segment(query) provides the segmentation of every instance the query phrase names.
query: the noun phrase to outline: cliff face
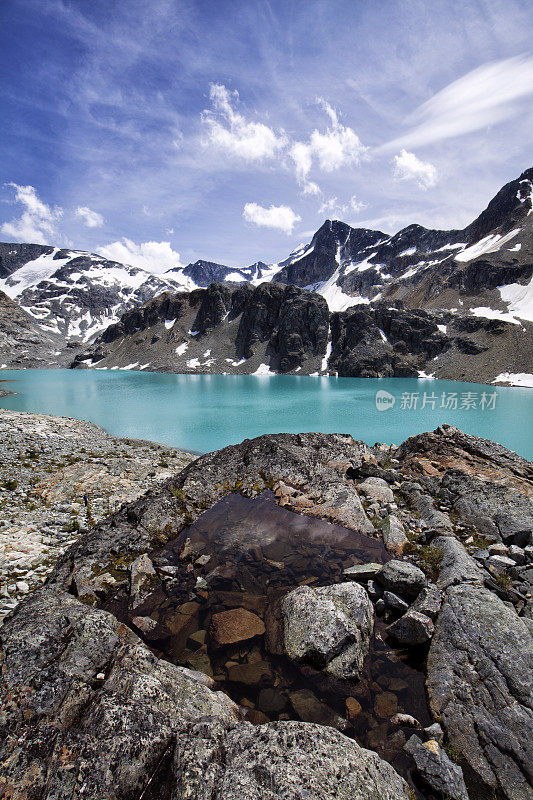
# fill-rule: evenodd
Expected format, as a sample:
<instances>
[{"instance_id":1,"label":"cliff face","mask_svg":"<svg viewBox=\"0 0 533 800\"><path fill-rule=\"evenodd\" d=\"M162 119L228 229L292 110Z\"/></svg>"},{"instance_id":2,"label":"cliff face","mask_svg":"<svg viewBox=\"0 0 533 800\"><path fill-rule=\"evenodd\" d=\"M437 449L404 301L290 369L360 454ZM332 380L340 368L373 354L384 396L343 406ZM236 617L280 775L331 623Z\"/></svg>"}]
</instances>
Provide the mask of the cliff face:
<instances>
[{"instance_id":1,"label":"cliff face","mask_svg":"<svg viewBox=\"0 0 533 800\"><path fill-rule=\"evenodd\" d=\"M172 372L197 372L251 374L258 372L339 375L345 377L417 377L422 372L444 378L490 382L503 373L533 373L533 324L463 315L444 310L408 309L399 301L359 305L342 312L331 313L324 298L317 293L275 283L266 283L256 287L213 284L207 289L178 294L166 293L142 306L124 314L118 323L109 327L92 346L78 355L73 363L74 367L123 367Z\"/></svg>"}]
</instances>

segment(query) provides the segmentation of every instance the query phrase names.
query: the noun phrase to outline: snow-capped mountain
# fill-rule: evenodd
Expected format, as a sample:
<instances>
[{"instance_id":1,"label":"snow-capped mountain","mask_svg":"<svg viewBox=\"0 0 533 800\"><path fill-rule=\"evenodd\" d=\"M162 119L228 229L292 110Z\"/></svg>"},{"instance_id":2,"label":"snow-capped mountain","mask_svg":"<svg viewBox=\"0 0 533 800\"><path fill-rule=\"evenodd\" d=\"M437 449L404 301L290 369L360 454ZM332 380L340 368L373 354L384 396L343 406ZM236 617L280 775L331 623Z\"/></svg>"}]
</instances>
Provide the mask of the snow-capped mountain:
<instances>
[{"instance_id":1,"label":"snow-capped mountain","mask_svg":"<svg viewBox=\"0 0 533 800\"><path fill-rule=\"evenodd\" d=\"M192 280L180 282L177 278L155 275L144 270L107 260L100 256L84 252L34 245L2 244L0 248L0 289L17 302L44 332L61 335L66 340L88 341L110 324L118 320L124 311L170 289L174 291L193 289L195 285Z\"/></svg>"},{"instance_id":2,"label":"snow-capped mountain","mask_svg":"<svg viewBox=\"0 0 533 800\"><path fill-rule=\"evenodd\" d=\"M177 280L180 285L189 288L205 288L214 282L240 283L253 282L261 282L269 279L272 267L260 261L244 268L230 267L213 262L199 260L182 268L172 268L165 273L169 279Z\"/></svg>"},{"instance_id":3,"label":"snow-capped mountain","mask_svg":"<svg viewBox=\"0 0 533 800\"><path fill-rule=\"evenodd\" d=\"M131 337L140 326L130 328L137 318L150 321L154 313L151 300L186 293L185 306L192 309L202 302L197 292L215 283L227 286L233 293L239 288L250 290L263 284L296 286L306 291L298 300L298 314L312 313L317 295L324 299L331 316L327 352L319 358L332 357L338 374L402 374L403 362L393 366L387 347L395 342L395 326L417 324L416 319L393 313L389 326L384 308L443 313L445 317L434 323L444 335L453 315L453 342L458 342L457 364L468 349L492 354L495 331L506 330L506 347L498 340L515 372L531 372L531 367L520 369L522 361L530 362L530 337L533 318L533 168L503 187L476 220L462 230L431 230L412 224L392 236L380 231L353 228L344 222L326 220L309 243L300 245L285 259L273 265L259 261L247 267L234 267L202 260L158 275L84 252L31 244L0 244L0 288L26 312L39 330L60 343L55 354L60 364L68 344L70 360L82 346L87 353L94 342L105 342L105 331L127 319L125 334ZM180 361L166 359L165 333L154 369L184 368ZM380 353L369 362L360 349L369 325L372 329L372 349ZM489 376L490 368L480 362L457 376ZM337 331L337 350L332 339L336 313L351 311ZM239 290L224 313L234 316L243 296ZM253 313L272 315L262 307L262 293L257 294ZM269 349L276 351L276 326L273 322ZM228 363L234 361L240 347L232 343ZM463 332L477 336L480 341L463 343ZM266 303L277 309L279 288ZM448 377L454 370L452 362L441 365ZM447 360L453 359L455 344L447 346ZM504 324L504 328L486 326L487 319ZM154 363L147 353L138 363ZM153 347L153 340L141 343L143 348ZM353 354L356 342L359 349L355 362ZM199 357L184 359L196 363ZM125 352L134 349L125 344Z\"/></svg>"},{"instance_id":4,"label":"snow-capped mountain","mask_svg":"<svg viewBox=\"0 0 533 800\"><path fill-rule=\"evenodd\" d=\"M315 291L325 297L331 310L337 311L376 300L401 299L408 307L471 308L476 315L512 319L533 319L533 168L502 188L481 215L463 230L430 230L417 225L410 225L392 236L376 231L353 228L339 221L326 221L305 249L288 260L274 276L276 281L294 284Z\"/></svg>"}]
</instances>

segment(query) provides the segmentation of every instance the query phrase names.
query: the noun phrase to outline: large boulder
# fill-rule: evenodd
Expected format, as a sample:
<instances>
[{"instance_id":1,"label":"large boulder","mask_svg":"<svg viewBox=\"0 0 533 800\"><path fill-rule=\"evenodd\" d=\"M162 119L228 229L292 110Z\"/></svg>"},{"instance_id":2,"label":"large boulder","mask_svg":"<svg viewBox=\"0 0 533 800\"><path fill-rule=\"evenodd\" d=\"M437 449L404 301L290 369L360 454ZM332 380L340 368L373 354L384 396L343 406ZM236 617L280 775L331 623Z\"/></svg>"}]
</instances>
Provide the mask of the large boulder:
<instances>
[{"instance_id":1,"label":"large boulder","mask_svg":"<svg viewBox=\"0 0 533 800\"><path fill-rule=\"evenodd\" d=\"M533 637L525 623L493 593L477 585L464 584L448 587L429 652L427 684L431 708L435 716L441 720L452 743L484 782L493 790L498 790L508 800L530 800L533 796L533 700L531 688L531 678L533 667Z\"/></svg>"},{"instance_id":2,"label":"large boulder","mask_svg":"<svg viewBox=\"0 0 533 800\"><path fill-rule=\"evenodd\" d=\"M383 587L408 599L414 599L426 584L427 580L423 571L410 562L395 560L391 560L384 565L376 575L376 579Z\"/></svg>"},{"instance_id":3,"label":"large boulder","mask_svg":"<svg viewBox=\"0 0 533 800\"><path fill-rule=\"evenodd\" d=\"M298 663L306 663L341 678L359 678L364 659L367 654L374 621L373 608L365 589L354 582L318 588L303 586L291 591L283 598L282 609L284 624L284 645L287 656Z\"/></svg>"},{"instance_id":4,"label":"large boulder","mask_svg":"<svg viewBox=\"0 0 533 800\"><path fill-rule=\"evenodd\" d=\"M209 720L190 725L188 737L180 739L175 749L174 768L176 779L171 800L258 800L339 800L344 797L353 800L408 800L410 795L408 786L389 764L334 729L310 723L292 722L278 722L253 728L248 722L234 725Z\"/></svg>"},{"instance_id":5,"label":"large boulder","mask_svg":"<svg viewBox=\"0 0 533 800\"><path fill-rule=\"evenodd\" d=\"M94 800L139 797L177 736L183 735L184 726L207 713L227 722L239 718L239 708L224 694L212 691L193 673L159 659L145 647L134 633L108 613L87 607L69 594L44 589L34 593L6 619L2 628L2 669L0 691L3 701L0 718L3 734L0 743L0 795L19 800L64 800L68 797Z\"/></svg>"}]
</instances>

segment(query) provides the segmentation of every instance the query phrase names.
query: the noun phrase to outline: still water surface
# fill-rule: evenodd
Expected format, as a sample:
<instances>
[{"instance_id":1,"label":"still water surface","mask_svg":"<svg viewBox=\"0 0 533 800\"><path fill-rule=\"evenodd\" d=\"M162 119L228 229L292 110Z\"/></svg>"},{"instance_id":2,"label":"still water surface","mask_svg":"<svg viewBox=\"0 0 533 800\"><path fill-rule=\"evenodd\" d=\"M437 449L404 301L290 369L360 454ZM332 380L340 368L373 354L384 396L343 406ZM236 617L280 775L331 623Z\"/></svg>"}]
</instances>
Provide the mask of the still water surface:
<instances>
[{"instance_id":1,"label":"still water surface","mask_svg":"<svg viewBox=\"0 0 533 800\"><path fill-rule=\"evenodd\" d=\"M494 387L478 384L422 379L371 379L298 376L255 376L183 375L125 371L57 370L1 370L0 379L13 381L0 386L18 393L0 399L0 407L14 410L38 412L74 417L94 422L113 434L148 439L198 452L208 452L264 433L320 431L349 433L369 444L385 442L398 444L410 435L435 428L442 423L454 424L467 432L497 441L529 459L533 459L533 389ZM377 392L385 393L379 409L376 403Z\"/></svg>"}]
</instances>

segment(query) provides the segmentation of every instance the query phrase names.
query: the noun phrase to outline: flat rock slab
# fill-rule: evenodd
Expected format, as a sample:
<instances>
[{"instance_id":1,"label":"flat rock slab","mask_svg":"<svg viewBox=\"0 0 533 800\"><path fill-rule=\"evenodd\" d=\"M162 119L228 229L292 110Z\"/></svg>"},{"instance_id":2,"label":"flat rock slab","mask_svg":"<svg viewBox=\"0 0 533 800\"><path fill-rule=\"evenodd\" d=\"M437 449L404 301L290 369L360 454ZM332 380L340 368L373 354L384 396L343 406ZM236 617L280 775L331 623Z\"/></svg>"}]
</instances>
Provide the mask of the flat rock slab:
<instances>
[{"instance_id":1,"label":"flat rock slab","mask_svg":"<svg viewBox=\"0 0 533 800\"><path fill-rule=\"evenodd\" d=\"M282 605L284 624L284 643L286 655L297 663L306 663L341 678L357 678L368 650L374 621L373 608L365 589L356 583L343 583L316 589L304 586L290 592L283 598Z\"/></svg>"},{"instance_id":2,"label":"flat rock slab","mask_svg":"<svg viewBox=\"0 0 533 800\"><path fill-rule=\"evenodd\" d=\"M258 616L244 608L237 608L217 613L213 615L210 628L210 638L212 643L216 646L223 646L249 640L257 636L263 635L265 631L265 626L262 620Z\"/></svg>"},{"instance_id":3,"label":"flat rock slab","mask_svg":"<svg viewBox=\"0 0 533 800\"><path fill-rule=\"evenodd\" d=\"M176 746L173 769L177 777L171 800L207 800L301 800L410 800L409 787L389 764L334 729L314 724L298 722L280 722L254 727L248 723L226 725L213 721L201 721L189 728L189 736L180 740Z\"/></svg>"},{"instance_id":4,"label":"flat rock slab","mask_svg":"<svg viewBox=\"0 0 533 800\"><path fill-rule=\"evenodd\" d=\"M492 592L474 585L465 584L451 587L447 590L429 652L427 684L431 708L435 716L440 718L452 743L486 784L509 800L531 800L533 777L533 701L530 678L533 673L533 638L527 625Z\"/></svg>"}]
</instances>

